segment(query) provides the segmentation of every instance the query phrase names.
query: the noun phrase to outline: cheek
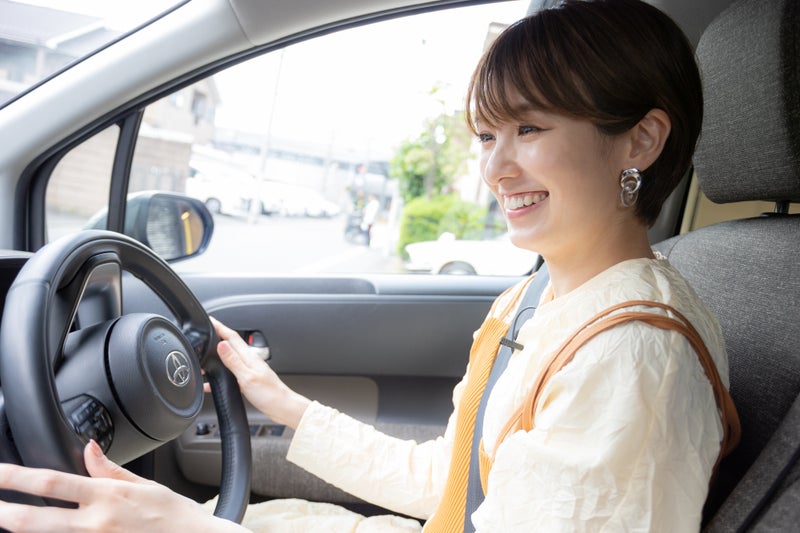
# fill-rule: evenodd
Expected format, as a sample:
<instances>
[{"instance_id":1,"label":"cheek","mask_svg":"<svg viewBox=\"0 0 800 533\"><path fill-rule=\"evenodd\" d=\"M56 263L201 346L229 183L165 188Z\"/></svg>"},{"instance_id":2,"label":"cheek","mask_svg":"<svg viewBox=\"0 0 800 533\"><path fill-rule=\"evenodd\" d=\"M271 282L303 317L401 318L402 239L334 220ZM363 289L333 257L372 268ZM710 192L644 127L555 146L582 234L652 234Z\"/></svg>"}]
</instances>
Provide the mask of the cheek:
<instances>
[{"instance_id":1,"label":"cheek","mask_svg":"<svg viewBox=\"0 0 800 533\"><path fill-rule=\"evenodd\" d=\"M481 149L478 160L478 166L479 174L484 182L489 185L488 177L486 172L489 159L489 155L488 151Z\"/></svg>"},{"instance_id":2,"label":"cheek","mask_svg":"<svg viewBox=\"0 0 800 533\"><path fill-rule=\"evenodd\" d=\"M568 208L572 217L586 221L593 225L598 224L602 225L613 217L619 202L619 193L614 187L614 182L600 173L586 175L572 183L569 191L565 191L566 196L570 199Z\"/></svg>"},{"instance_id":3,"label":"cheek","mask_svg":"<svg viewBox=\"0 0 800 533\"><path fill-rule=\"evenodd\" d=\"M490 190L495 200L499 206L501 212L504 212L503 206L504 202L502 198L497 192L494 188L490 187Z\"/></svg>"},{"instance_id":4,"label":"cheek","mask_svg":"<svg viewBox=\"0 0 800 533\"><path fill-rule=\"evenodd\" d=\"M502 205L502 201L498 194L497 185L487 174L487 167L489 160L489 155L483 151L479 157L478 166L479 174L483 182L498 202Z\"/></svg>"}]
</instances>

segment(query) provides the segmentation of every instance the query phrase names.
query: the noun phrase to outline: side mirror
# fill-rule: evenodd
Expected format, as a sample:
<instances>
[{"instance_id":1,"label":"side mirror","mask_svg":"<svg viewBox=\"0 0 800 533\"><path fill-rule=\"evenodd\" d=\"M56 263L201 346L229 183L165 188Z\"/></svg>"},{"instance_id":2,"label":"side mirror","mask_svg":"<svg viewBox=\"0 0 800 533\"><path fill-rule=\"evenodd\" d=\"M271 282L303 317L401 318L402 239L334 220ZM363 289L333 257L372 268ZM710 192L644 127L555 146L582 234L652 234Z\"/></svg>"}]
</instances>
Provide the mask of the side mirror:
<instances>
[{"instance_id":1,"label":"side mirror","mask_svg":"<svg viewBox=\"0 0 800 533\"><path fill-rule=\"evenodd\" d=\"M199 200L178 194L159 192L142 192L129 195L126 204L124 233L146 245L165 261L172 262L199 255L208 247L214 228L213 218L206 206ZM107 229L107 213L103 211L91 219L84 229Z\"/></svg>"}]
</instances>

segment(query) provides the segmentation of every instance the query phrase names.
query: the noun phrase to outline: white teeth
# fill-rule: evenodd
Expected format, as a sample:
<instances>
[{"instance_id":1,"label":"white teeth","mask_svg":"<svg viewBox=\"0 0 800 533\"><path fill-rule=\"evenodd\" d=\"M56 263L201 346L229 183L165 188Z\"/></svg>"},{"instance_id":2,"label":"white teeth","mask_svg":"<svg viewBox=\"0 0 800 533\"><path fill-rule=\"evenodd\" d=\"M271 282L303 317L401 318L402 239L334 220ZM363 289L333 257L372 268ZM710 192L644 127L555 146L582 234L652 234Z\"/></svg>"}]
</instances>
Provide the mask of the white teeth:
<instances>
[{"instance_id":1,"label":"white teeth","mask_svg":"<svg viewBox=\"0 0 800 533\"><path fill-rule=\"evenodd\" d=\"M527 194L519 196L505 197L504 200L504 208L510 210L518 209L524 207L526 207L538 203L547 198L548 194L546 193L538 193L534 194Z\"/></svg>"}]
</instances>

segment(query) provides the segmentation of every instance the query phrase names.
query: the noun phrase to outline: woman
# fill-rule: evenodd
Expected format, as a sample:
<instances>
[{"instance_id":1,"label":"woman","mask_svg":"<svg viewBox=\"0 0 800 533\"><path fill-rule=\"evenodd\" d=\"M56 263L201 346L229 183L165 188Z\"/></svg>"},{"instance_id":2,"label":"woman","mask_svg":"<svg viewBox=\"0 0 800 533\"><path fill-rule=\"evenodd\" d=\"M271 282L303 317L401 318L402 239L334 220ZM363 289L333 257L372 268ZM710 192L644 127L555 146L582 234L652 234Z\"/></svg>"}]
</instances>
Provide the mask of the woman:
<instances>
[{"instance_id":1,"label":"woman","mask_svg":"<svg viewBox=\"0 0 800 533\"><path fill-rule=\"evenodd\" d=\"M551 279L539 300L535 314L522 325L508 365L491 390L481 422L480 453L472 447L477 400L483 393L499 339L513 319L526 281L499 297L476 338L466 376L453 392L455 409L443 437L423 444L395 439L291 391L232 331L216 321L221 359L236 375L244 396L273 420L296 429L288 459L355 495L401 513L426 519L425 531L533 531L611 530L698 531L709 481L721 451L735 442L736 424L726 393L727 363L719 324L678 273L651 250L646 234L666 198L687 170L703 116L700 79L689 44L676 25L658 10L637 0L569 2L513 24L493 44L475 70L468 93L468 120L480 143L482 176L504 210L513 243L538 252L546 259ZM29 532L98 519L102 531L168 528L176 522L203 530L236 530L238 526L209 518L192 502L109 463L91 442L85 453L90 478L38 472L14 477L19 467L0 467L0 486L81 501L80 510L49 509L32 513L8 504L0 506L0 526ZM251 509L268 531L318 529L350 515L320 504L276 501ZM602 331L594 330L602 314L619 303L626 307L610 313L647 312ZM361 527L415 530L419 524L383 516L361 522ZM480 455L481 501L466 496L477 469L469 463ZM676 326L671 318L683 315L691 326ZM580 332L574 345L565 341Z\"/></svg>"}]
</instances>

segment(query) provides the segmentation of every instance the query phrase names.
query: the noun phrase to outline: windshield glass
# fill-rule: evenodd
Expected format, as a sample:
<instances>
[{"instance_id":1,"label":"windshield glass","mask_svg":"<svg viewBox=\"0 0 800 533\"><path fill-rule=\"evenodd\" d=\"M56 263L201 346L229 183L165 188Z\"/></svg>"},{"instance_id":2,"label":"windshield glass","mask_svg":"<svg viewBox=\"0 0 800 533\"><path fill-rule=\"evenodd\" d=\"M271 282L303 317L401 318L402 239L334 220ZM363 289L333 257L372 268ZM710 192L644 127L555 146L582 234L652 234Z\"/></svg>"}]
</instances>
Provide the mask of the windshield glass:
<instances>
[{"instance_id":1,"label":"windshield glass","mask_svg":"<svg viewBox=\"0 0 800 533\"><path fill-rule=\"evenodd\" d=\"M98 49L128 31L151 19L175 5L180 4L184 0L138 0L134 2L111 2L107 0L0 0L0 107L16 96L55 72Z\"/></svg>"}]
</instances>

